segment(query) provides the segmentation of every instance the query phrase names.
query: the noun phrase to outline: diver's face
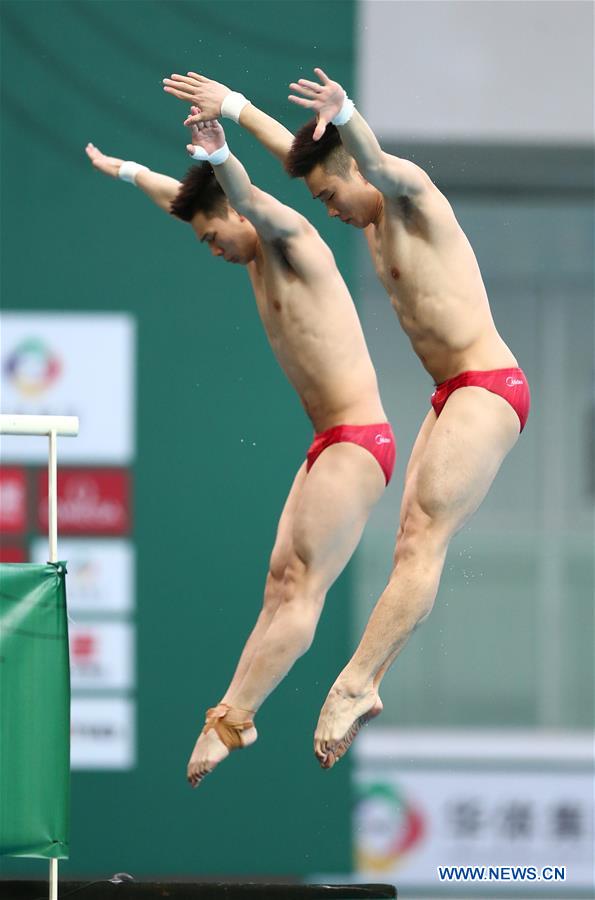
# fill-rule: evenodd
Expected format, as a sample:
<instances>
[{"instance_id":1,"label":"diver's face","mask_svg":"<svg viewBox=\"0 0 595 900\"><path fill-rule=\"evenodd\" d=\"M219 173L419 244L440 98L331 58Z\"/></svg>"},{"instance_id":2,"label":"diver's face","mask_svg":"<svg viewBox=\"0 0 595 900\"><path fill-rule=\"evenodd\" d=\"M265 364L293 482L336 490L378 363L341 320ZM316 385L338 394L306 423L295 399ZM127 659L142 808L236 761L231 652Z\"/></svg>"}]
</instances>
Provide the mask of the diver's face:
<instances>
[{"instance_id":1,"label":"diver's face","mask_svg":"<svg viewBox=\"0 0 595 900\"><path fill-rule=\"evenodd\" d=\"M257 236L253 225L244 217L239 215L235 210L230 208L227 217L216 216L207 216L201 212L197 212L192 219L192 227L201 243L207 244L215 257L222 257L225 261L245 265L255 259L257 244Z\"/></svg>"},{"instance_id":2,"label":"diver's face","mask_svg":"<svg viewBox=\"0 0 595 900\"><path fill-rule=\"evenodd\" d=\"M375 219L378 209L380 198L379 192L363 178L353 160L351 170L347 176L342 176L326 172L320 164L316 165L310 173L305 176L306 183L314 199L319 199L325 204L329 216L340 219L345 223L360 228L365 228Z\"/></svg>"}]
</instances>

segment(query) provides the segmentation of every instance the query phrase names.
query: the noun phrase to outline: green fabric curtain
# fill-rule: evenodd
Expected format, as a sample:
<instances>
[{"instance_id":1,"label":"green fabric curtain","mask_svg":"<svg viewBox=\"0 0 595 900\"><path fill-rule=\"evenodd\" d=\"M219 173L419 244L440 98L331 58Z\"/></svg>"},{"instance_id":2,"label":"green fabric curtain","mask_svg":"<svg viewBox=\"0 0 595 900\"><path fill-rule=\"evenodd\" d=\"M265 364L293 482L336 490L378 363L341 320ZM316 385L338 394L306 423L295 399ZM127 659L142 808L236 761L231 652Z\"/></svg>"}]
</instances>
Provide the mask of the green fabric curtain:
<instances>
[{"instance_id":1,"label":"green fabric curtain","mask_svg":"<svg viewBox=\"0 0 595 900\"><path fill-rule=\"evenodd\" d=\"M66 566L64 562L44 565L24 564L1 564L0 569L0 855L67 858L69 854L70 758L70 686L65 582Z\"/></svg>"}]
</instances>

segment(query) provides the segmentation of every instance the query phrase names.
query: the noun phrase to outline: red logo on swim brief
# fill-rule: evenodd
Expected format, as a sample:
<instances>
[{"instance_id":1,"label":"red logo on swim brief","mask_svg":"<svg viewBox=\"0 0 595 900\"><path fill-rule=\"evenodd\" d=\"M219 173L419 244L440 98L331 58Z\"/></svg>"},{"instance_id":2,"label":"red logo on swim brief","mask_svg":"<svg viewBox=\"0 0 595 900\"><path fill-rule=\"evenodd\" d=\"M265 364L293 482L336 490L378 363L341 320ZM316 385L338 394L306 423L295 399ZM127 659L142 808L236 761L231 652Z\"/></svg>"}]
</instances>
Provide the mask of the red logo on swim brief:
<instances>
[{"instance_id":1,"label":"red logo on swim brief","mask_svg":"<svg viewBox=\"0 0 595 900\"><path fill-rule=\"evenodd\" d=\"M376 434L375 438L375 442L378 446L379 445L387 443L391 443L391 439L380 434Z\"/></svg>"},{"instance_id":2,"label":"red logo on swim brief","mask_svg":"<svg viewBox=\"0 0 595 900\"><path fill-rule=\"evenodd\" d=\"M506 378L506 382L507 386L512 387L518 385L520 385L524 383L522 379L514 378L513 376L509 376Z\"/></svg>"}]
</instances>

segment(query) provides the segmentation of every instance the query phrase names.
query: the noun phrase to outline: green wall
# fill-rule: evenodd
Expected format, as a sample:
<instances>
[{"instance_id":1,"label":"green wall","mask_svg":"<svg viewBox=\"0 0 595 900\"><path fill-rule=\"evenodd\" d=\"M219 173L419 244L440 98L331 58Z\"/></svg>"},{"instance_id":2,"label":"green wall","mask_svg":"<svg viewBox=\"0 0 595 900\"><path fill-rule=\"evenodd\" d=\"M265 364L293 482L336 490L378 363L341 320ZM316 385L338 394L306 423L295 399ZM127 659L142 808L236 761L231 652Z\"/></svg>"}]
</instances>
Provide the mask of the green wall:
<instances>
[{"instance_id":1,"label":"green wall","mask_svg":"<svg viewBox=\"0 0 595 900\"><path fill-rule=\"evenodd\" d=\"M72 859L61 868L65 875L108 875L123 869L135 875L295 875L351 869L349 760L330 773L321 773L312 755L312 734L323 698L346 658L349 636L349 572L331 592L314 646L259 715L260 741L249 753L237 754L195 793L185 783L185 765L207 706L218 700L257 613L276 521L295 470L304 457L311 431L299 404L267 347L244 271L209 257L186 225L168 219L137 190L94 172L82 150L89 139L103 150L179 177L186 171L184 106L161 91L161 78L176 70L198 69L239 89L295 130L305 116L287 102L287 83L322 64L350 90L352 85L354 8L351 2L288 3L282 2L2 2L3 129L2 136L2 305L9 310L130 311L138 328L138 386L137 459L134 468L134 537L137 551L138 703L138 766L128 773L73 773ZM305 212L329 240L345 277L352 276L351 232L331 227L302 185L288 182L279 166L231 123L227 138L259 185ZM2 873L46 872L42 861L1 860Z\"/></svg>"}]
</instances>

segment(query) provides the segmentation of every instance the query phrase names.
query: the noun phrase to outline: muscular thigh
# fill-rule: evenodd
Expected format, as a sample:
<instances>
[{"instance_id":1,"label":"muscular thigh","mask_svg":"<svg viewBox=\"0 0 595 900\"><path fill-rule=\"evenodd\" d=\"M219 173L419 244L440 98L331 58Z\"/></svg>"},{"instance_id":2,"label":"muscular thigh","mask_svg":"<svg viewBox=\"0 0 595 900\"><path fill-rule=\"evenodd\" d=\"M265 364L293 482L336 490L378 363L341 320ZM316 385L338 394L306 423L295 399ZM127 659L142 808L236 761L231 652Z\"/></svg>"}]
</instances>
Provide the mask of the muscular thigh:
<instances>
[{"instance_id":1,"label":"muscular thigh","mask_svg":"<svg viewBox=\"0 0 595 900\"><path fill-rule=\"evenodd\" d=\"M366 449L350 443L339 443L327 448L318 458L306 477L298 501L293 522L293 548L296 555L318 586L326 590L338 576L355 550L371 510L384 491L385 477L378 463Z\"/></svg>"},{"instance_id":2,"label":"muscular thigh","mask_svg":"<svg viewBox=\"0 0 595 900\"><path fill-rule=\"evenodd\" d=\"M408 508L412 501L415 495L417 474L420 462L423 457L424 452L431 433L436 421L436 415L432 407L430 408L421 426L415 441L406 469L402 499L401 504L401 513L400 520L401 524Z\"/></svg>"},{"instance_id":3,"label":"muscular thigh","mask_svg":"<svg viewBox=\"0 0 595 900\"><path fill-rule=\"evenodd\" d=\"M278 524L276 537L271 556L270 565L270 572L278 578L282 578L285 569L292 555L293 549L293 529L295 513L306 477L306 463L304 462L298 470L295 477L284 505Z\"/></svg>"},{"instance_id":4,"label":"muscular thigh","mask_svg":"<svg viewBox=\"0 0 595 900\"><path fill-rule=\"evenodd\" d=\"M414 492L413 502L419 511L435 522L441 523L452 534L461 527L475 511L486 495L505 457L517 441L520 427L517 415L504 399L479 387L466 387L458 390L451 395L432 429L418 464L412 488Z\"/></svg>"}]
</instances>

